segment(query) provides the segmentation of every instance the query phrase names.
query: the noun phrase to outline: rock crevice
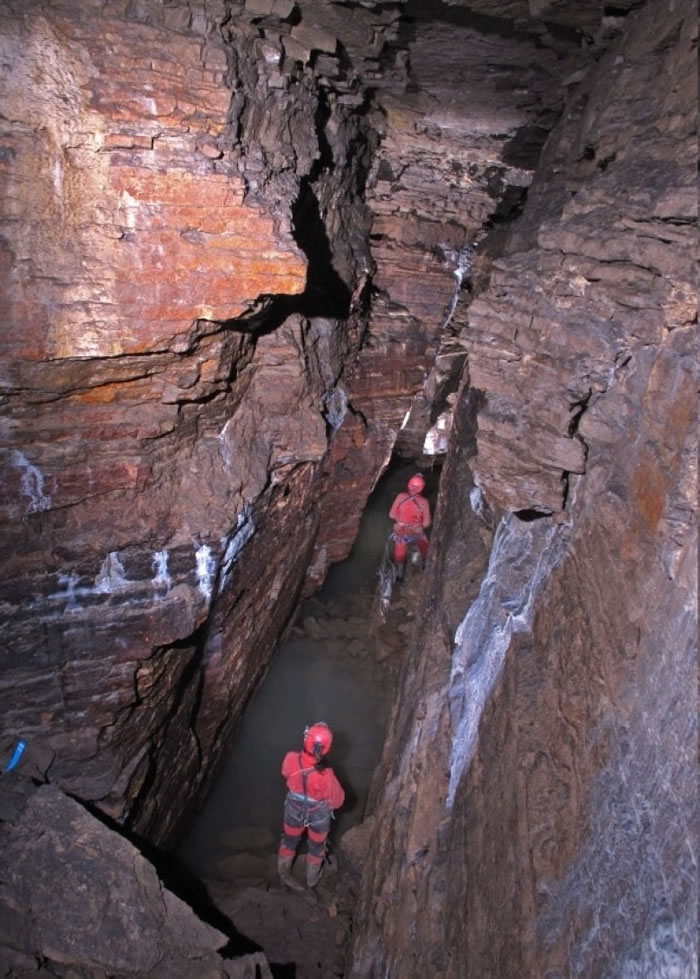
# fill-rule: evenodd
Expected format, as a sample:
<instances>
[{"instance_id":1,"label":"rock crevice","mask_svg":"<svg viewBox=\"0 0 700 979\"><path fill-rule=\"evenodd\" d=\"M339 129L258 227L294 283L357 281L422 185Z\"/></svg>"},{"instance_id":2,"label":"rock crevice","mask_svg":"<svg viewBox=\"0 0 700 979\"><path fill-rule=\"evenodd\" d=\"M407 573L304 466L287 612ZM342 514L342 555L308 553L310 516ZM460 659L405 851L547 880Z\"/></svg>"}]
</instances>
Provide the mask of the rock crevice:
<instances>
[{"instance_id":1,"label":"rock crevice","mask_svg":"<svg viewBox=\"0 0 700 979\"><path fill-rule=\"evenodd\" d=\"M50 780L153 842L171 841L202 800L244 708L300 601L352 547L364 503L395 450L413 459L445 457L421 627L409 654L373 800L372 847L361 895L349 974L398 976L649 975L690 961L686 809L664 831L660 815L669 794L688 805L695 486L695 95L696 22L688 2L623 0L602 12L598 0L487 0L429 4L308 0L175 0L166 4L8 0L0 13L3 95L0 125L0 280L6 301L0 314L1 605L7 646L0 702L7 744L22 736ZM654 884L629 908L618 881L646 877Z\"/></svg>"}]
</instances>

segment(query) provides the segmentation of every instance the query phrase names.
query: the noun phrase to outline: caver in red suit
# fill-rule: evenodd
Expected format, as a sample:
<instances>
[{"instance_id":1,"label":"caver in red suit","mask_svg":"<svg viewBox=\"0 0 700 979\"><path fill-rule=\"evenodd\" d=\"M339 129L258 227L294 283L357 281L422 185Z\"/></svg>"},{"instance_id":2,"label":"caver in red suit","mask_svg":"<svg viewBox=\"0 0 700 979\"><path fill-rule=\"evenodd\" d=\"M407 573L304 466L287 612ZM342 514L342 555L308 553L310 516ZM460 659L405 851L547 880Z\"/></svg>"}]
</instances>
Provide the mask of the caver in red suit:
<instances>
[{"instance_id":1,"label":"caver in red suit","mask_svg":"<svg viewBox=\"0 0 700 979\"><path fill-rule=\"evenodd\" d=\"M390 519L394 520L394 560L399 580L403 577L407 552L409 543L415 543L419 550L424 563L427 555L429 543L424 531L431 524L430 507L428 501L421 493L425 486L423 475L417 474L408 479L408 492L402 492L395 499L389 513Z\"/></svg>"},{"instance_id":2,"label":"caver in red suit","mask_svg":"<svg viewBox=\"0 0 700 979\"><path fill-rule=\"evenodd\" d=\"M284 758L281 771L287 783L288 791L284 806L284 827L278 855L278 871L283 882L296 889L303 888L290 874L297 847L305 829L308 834L308 850L306 868L306 885L313 887L321 876L326 843L333 811L343 805L345 794L331 767L325 765L322 760L329 750L332 742L332 732L324 722L318 722L305 730L302 751L288 752Z\"/></svg>"}]
</instances>

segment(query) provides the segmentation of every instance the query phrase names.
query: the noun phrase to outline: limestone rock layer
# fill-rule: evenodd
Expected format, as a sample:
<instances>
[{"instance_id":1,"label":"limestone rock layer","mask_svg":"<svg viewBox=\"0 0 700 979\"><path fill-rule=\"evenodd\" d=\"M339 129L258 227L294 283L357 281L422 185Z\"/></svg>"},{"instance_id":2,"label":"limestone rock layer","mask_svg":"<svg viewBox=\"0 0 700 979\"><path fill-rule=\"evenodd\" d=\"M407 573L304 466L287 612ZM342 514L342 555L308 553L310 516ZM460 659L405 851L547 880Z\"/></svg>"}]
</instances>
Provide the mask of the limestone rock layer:
<instances>
[{"instance_id":1,"label":"limestone rock layer","mask_svg":"<svg viewBox=\"0 0 700 979\"><path fill-rule=\"evenodd\" d=\"M305 52L291 54L291 7L260 12L242 4L100 4L5 4L2 11L3 83L2 134L2 373L2 611L7 626L2 705L7 737L23 736L59 784L155 839L169 837L207 779L299 598L319 522L318 505L331 437L352 412L339 378L364 329L359 294L367 276L366 209L359 195L372 134L343 99L358 83L329 55L323 68L336 78L330 93ZM390 28L390 19L367 12L348 23L348 41ZM326 230L324 215L344 212L344 221Z\"/></svg>"},{"instance_id":2,"label":"limestone rock layer","mask_svg":"<svg viewBox=\"0 0 700 979\"><path fill-rule=\"evenodd\" d=\"M698 27L691 5L666 4L660 28L657 4L629 16L624 33L575 89L548 141L522 214L462 320L461 336L468 347L473 426L456 425L442 483L425 622L415 643L387 746L375 829L349 975L477 977L692 976L696 967L694 838L696 721L695 674L696 630L696 304L693 268L696 214L694 61ZM444 569L458 569L473 546L474 529L452 530L457 499L467 508L469 484L455 460L474 437L472 502L496 533L477 601L459 606L449 595Z\"/></svg>"},{"instance_id":3,"label":"limestone rock layer","mask_svg":"<svg viewBox=\"0 0 700 979\"><path fill-rule=\"evenodd\" d=\"M365 500L395 449L416 460L450 435L422 608L371 803L376 810L347 974L356 978L687 975L695 962L690 820L695 709L690 679L695 625L695 236L695 17L687 0L602 6L592 0L361 1L309 0L9 1L0 10L1 95L0 362L0 607L4 629L2 751L23 737L34 771L153 842L169 842L203 798L238 720L299 602L351 548Z\"/></svg>"},{"instance_id":4,"label":"limestone rock layer","mask_svg":"<svg viewBox=\"0 0 700 979\"><path fill-rule=\"evenodd\" d=\"M9 3L2 8L3 94L2 343L2 610L8 625L3 709L9 738L22 735L32 744L57 782L143 833L165 840L202 796L218 758L298 601L352 546L364 501L389 458L415 396L423 408L407 428L417 446L433 420L424 388L460 290L460 252L509 192L529 183L536 155L513 158L508 148L521 131L550 124L560 104L559 78L579 60L572 43L542 45L526 33L508 43L497 71L476 67L496 52L470 21L458 27L472 69L457 74L459 103L480 94L470 117L436 108L447 97L443 79L431 66L449 33L426 22L406 34L395 5L272 2L84 3ZM461 343L449 368L430 383L444 395L455 388L465 348ZM518 59L532 90L514 109L508 91ZM430 182L434 208L415 195Z\"/></svg>"}]
</instances>

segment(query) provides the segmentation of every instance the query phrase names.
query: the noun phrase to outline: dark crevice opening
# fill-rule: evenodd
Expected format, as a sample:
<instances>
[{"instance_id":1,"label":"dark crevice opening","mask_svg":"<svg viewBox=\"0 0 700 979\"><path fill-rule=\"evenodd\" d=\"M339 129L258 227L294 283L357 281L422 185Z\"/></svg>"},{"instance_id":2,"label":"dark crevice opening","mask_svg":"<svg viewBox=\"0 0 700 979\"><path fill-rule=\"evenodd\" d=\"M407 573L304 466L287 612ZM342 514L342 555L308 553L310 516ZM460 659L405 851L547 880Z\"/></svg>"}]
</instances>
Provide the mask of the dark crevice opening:
<instances>
[{"instance_id":1,"label":"dark crevice opening","mask_svg":"<svg viewBox=\"0 0 700 979\"><path fill-rule=\"evenodd\" d=\"M503 195L496 208L485 223L485 227L489 229L512 222L522 214L527 198L528 188L510 185L505 188Z\"/></svg>"},{"instance_id":2,"label":"dark crevice opening","mask_svg":"<svg viewBox=\"0 0 700 979\"><path fill-rule=\"evenodd\" d=\"M312 173L302 179L297 197L292 207L292 224L294 239L307 257L307 277L304 292L298 295L260 295L256 308L251 313L223 323L224 327L241 332L263 335L274 331L291 315L296 313L308 318L318 317L344 319L350 314L351 291L334 267L331 247L314 187L314 176L321 170L333 169L332 151L323 134L327 109L319 106L319 141L321 157L314 165Z\"/></svg>"},{"instance_id":3,"label":"dark crevice opening","mask_svg":"<svg viewBox=\"0 0 700 979\"><path fill-rule=\"evenodd\" d=\"M311 177L302 179L299 193L292 210L295 239L308 258L308 265L306 289L299 298L300 312L307 316L346 318L350 310L351 291L333 267L331 247L321 215L318 200L313 189Z\"/></svg>"},{"instance_id":4,"label":"dark crevice opening","mask_svg":"<svg viewBox=\"0 0 700 979\"><path fill-rule=\"evenodd\" d=\"M185 667L176 688L169 716L176 716L178 708L186 696L192 682L197 684L191 715L195 717L201 700L203 679L201 667L204 657L206 642L209 631L209 617L195 632L185 639L177 641L164 647L158 647L154 650L153 659L170 649L192 650L189 661ZM149 760L149 766L138 793L131 806L126 821L126 825L129 830L138 823L147 800L152 796L158 772L158 768L152 756ZM155 755L157 749L152 745L151 756ZM201 750L197 742L197 750L201 754Z\"/></svg>"},{"instance_id":5,"label":"dark crevice opening","mask_svg":"<svg viewBox=\"0 0 700 979\"><path fill-rule=\"evenodd\" d=\"M610 164L616 160L616 153L614 152L598 161L597 166L600 171L604 172Z\"/></svg>"},{"instance_id":6,"label":"dark crevice opening","mask_svg":"<svg viewBox=\"0 0 700 979\"><path fill-rule=\"evenodd\" d=\"M639 0L641 1L628 7L620 7L613 5L605 5L603 8L603 17L611 17L622 18L626 17L636 9L643 5L643 0Z\"/></svg>"},{"instance_id":7,"label":"dark crevice opening","mask_svg":"<svg viewBox=\"0 0 700 979\"><path fill-rule=\"evenodd\" d=\"M520 510L514 511L514 516L518 519L524 522L531 522L542 518L551 517L551 511L542 511L532 508L526 508Z\"/></svg>"},{"instance_id":8,"label":"dark crevice opening","mask_svg":"<svg viewBox=\"0 0 700 979\"><path fill-rule=\"evenodd\" d=\"M522 169L534 171L539 161L542 149L559 115L553 113L549 118L541 120L541 124L532 124L521 127L509 141L503 145L502 156L503 161L506 165Z\"/></svg>"},{"instance_id":9,"label":"dark crevice opening","mask_svg":"<svg viewBox=\"0 0 700 979\"><path fill-rule=\"evenodd\" d=\"M570 406L571 416L567 430L568 437L573 438L577 432L581 418L588 407L592 394L592 389L589 389L585 396Z\"/></svg>"},{"instance_id":10,"label":"dark crevice opening","mask_svg":"<svg viewBox=\"0 0 700 979\"><path fill-rule=\"evenodd\" d=\"M312 185L323 171L331 172L336 167L333 153L326 134L326 126L331 114L331 109L328 103L326 93L320 91L314 118L314 126L318 142L319 152L306 179Z\"/></svg>"}]
</instances>

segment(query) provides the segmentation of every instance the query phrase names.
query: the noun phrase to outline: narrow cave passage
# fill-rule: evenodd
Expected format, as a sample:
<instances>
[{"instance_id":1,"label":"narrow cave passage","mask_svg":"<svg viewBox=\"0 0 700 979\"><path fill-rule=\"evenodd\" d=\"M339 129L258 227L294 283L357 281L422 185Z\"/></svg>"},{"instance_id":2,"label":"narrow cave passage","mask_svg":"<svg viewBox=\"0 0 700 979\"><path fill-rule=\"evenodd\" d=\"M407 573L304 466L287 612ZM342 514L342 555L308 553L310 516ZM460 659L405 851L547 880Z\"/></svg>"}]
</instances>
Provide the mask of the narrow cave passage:
<instances>
[{"instance_id":1,"label":"narrow cave passage","mask_svg":"<svg viewBox=\"0 0 700 979\"><path fill-rule=\"evenodd\" d=\"M276 878L275 860L285 788L278 771L285 752L298 746L305 725L325 719L334 731L331 761L346 790L346 803L336 815L331 840L362 820L370 782L380 753L406 633L410 632L411 609L400 632L381 622L378 603L378 571L392 526L387 514L392 501L417 467L399 458L391 464L367 503L357 540L348 559L332 567L322 591L300 605L292 632L276 651L267 674L248 705L237 736L208 801L180 850L181 857L198 876L227 880ZM406 592L418 587L417 571L414 577L395 589L393 602L400 605ZM426 495L434 502L438 479L438 471L426 472Z\"/></svg>"},{"instance_id":2,"label":"narrow cave passage","mask_svg":"<svg viewBox=\"0 0 700 979\"><path fill-rule=\"evenodd\" d=\"M396 683L423 580L418 567L409 567L405 580L395 587L390 614L383 619L379 611L379 568L392 527L387 515L392 502L418 467L404 459L393 460L368 502L350 558L333 567L322 590L300 606L291 634L278 648L266 676L247 707L236 738L208 801L177 855L204 882L214 902L246 936L260 945L285 976L291 957L296 976L330 976L344 953L353 901L351 873L337 849L341 836L364 819L371 782L381 755L385 731L396 689ZM329 760L346 790L346 803L337 813L331 830L328 868L317 890L300 895L282 887L277 874L276 861L285 788L279 769L285 752L300 746L304 726L325 719L335 733ZM314 929L311 947L319 958L316 966L303 958L310 952L294 925L294 910L304 909L310 901L319 914L306 919L305 929ZM425 472L427 497L434 507L439 477L439 468ZM343 912L330 930L328 908Z\"/></svg>"},{"instance_id":3,"label":"narrow cave passage","mask_svg":"<svg viewBox=\"0 0 700 979\"><path fill-rule=\"evenodd\" d=\"M697 226L697 10L682 0L182 0L106 3L89 0L8 0L0 6L2 105L0 277L3 281L0 612L3 621L1 850L0 977L211 979L482 979L697 976L696 748L697 560L697 286L693 247ZM427 574L410 565L383 621L376 620L377 568L389 528L386 512L399 478L368 517L351 563L332 572L325 590L297 610L304 583L350 545L356 517L386 461L388 432L414 453L450 435ZM279 762L309 722L324 717L337 734L330 758L349 794L331 834L336 862L311 891L282 888L275 859L284 790ZM221 783L182 853L201 876L180 886L160 856L221 766ZM263 686L253 694L281 637L286 638ZM9 752L27 746L14 769Z\"/></svg>"}]
</instances>

